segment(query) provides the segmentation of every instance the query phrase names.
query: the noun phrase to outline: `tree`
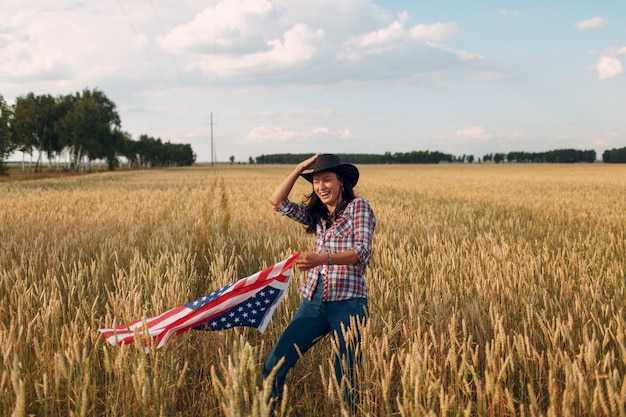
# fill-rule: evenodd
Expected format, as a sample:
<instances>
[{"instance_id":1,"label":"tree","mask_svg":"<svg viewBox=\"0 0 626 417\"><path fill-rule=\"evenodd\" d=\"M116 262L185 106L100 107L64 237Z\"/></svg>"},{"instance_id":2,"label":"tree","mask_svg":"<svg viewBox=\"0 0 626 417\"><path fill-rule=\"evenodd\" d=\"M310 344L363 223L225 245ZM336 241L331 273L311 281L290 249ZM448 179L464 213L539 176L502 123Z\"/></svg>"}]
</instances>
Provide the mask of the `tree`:
<instances>
[{"instance_id":1,"label":"tree","mask_svg":"<svg viewBox=\"0 0 626 417\"><path fill-rule=\"evenodd\" d=\"M133 140L129 133L125 132L118 131L118 134L122 136L119 140L119 154L127 159L130 168L134 168L139 166L139 158L137 148L137 142Z\"/></svg>"},{"instance_id":2,"label":"tree","mask_svg":"<svg viewBox=\"0 0 626 417\"><path fill-rule=\"evenodd\" d=\"M113 170L119 166L119 160L117 156L121 153L127 133L123 132L120 128L115 128L111 134L111 139L109 144L105 148L104 155L107 162L108 169Z\"/></svg>"},{"instance_id":3,"label":"tree","mask_svg":"<svg viewBox=\"0 0 626 417\"><path fill-rule=\"evenodd\" d=\"M85 152L84 148L86 144L84 138L88 133L90 123L84 120L88 115L88 105L82 103L80 95L76 94L75 96L68 96L64 98L64 103L68 108L66 113L57 123L56 128L62 138L64 146L69 151L70 166L77 171L81 169L81 162L84 156Z\"/></svg>"},{"instance_id":4,"label":"tree","mask_svg":"<svg viewBox=\"0 0 626 417\"><path fill-rule=\"evenodd\" d=\"M233 156L232 154L229 158L230 163L231 165L234 164L235 158L234 154Z\"/></svg>"},{"instance_id":5,"label":"tree","mask_svg":"<svg viewBox=\"0 0 626 417\"><path fill-rule=\"evenodd\" d=\"M13 122L12 126L14 141L22 152L27 153L32 157L34 150L38 151L38 155L35 167L35 173L41 169L42 156L44 153L48 156L49 166L53 156L61 150L57 133L54 127L59 117L59 113L57 107L57 101L50 95L35 96L32 92L24 96L17 98L13 110Z\"/></svg>"},{"instance_id":6,"label":"tree","mask_svg":"<svg viewBox=\"0 0 626 417\"><path fill-rule=\"evenodd\" d=\"M119 167L119 155L127 158L131 167L169 166L174 165L181 166L192 165L197 158L189 144L175 144L145 135L141 135L139 141L134 141L130 135L120 130L121 122L115 104L100 90L85 89L81 92L56 98L49 95L37 96L31 93L17 99L15 105L9 108L0 95L0 165L5 157L16 149L31 155L31 166L34 151L39 151L36 167L37 172L43 153L47 155L50 170L54 157L67 153L69 157L69 168L90 171L92 160L106 160L109 170ZM3 164L0 169L5 170Z\"/></svg>"},{"instance_id":7,"label":"tree","mask_svg":"<svg viewBox=\"0 0 626 417\"><path fill-rule=\"evenodd\" d=\"M41 162L42 153L45 153L48 159L48 169L51 169L51 163L55 154L61 151L57 132L54 127L59 115L57 110L56 101L50 94L36 97L37 109L39 114L37 120L38 133L37 148L39 153L36 165L36 172Z\"/></svg>"},{"instance_id":8,"label":"tree","mask_svg":"<svg viewBox=\"0 0 626 417\"><path fill-rule=\"evenodd\" d=\"M14 149L14 145L9 127L10 127L12 112L1 94L0 95L0 175L7 175L7 168L5 163L5 159Z\"/></svg>"},{"instance_id":9,"label":"tree","mask_svg":"<svg viewBox=\"0 0 626 417\"><path fill-rule=\"evenodd\" d=\"M196 159L196 156L190 144L172 144L169 142L166 143L169 149L166 153L168 160L170 165L183 166L192 166Z\"/></svg>"},{"instance_id":10,"label":"tree","mask_svg":"<svg viewBox=\"0 0 626 417\"><path fill-rule=\"evenodd\" d=\"M156 139L145 134L140 136L137 146L137 152L139 159L139 164L143 167L147 167L156 166L160 164L159 158L160 156L160 149L162 145L161 139Z\"/></svg>"},{"instance_id":11,"label":"tree","mask_svg":"<svg viewBox=\"0 0 626 417\"><path fill-rule=\"evenodd\" d=\"M37 145L37 105L34 93L30 93L23 97L17 97L13 109L13 123L11 124L13 140L17 147L24 154L29 154L31 164L29 167L29 171L32 166L32 158L33 152ZM24 172L24 159L22 162L22 169Z\"/></svg>"},{"instance_id":12,"label":"tree","mask_svg":"<svg viewBox=\"0 0 626 417\"><path fill-rule=\"evenodd\" d=\"M70 162L76 171L83 169L87 171L91 171L91 161L95 159L107 159L110 170L117 165L116 154L121 144L121 135L118 131L121 124L119 116L115 108L115 104L107 98L105 94L98 90L91 91L85 88L82 93L64 100L71 107L56 125L57 130L64 139L64 144L70 149ZM82 164L85 158L87 163Z\"/></svg>"},{"instance_id":13,"label":"tree","mask_svg":"<svg viewBox=\"0 0 626 417\"><path fill-rule=\"evenodd\" d=\"M626 147L618 148L620 149L615 148L610 150L607 150L603 153L602 158L603 162L608 163L626 163Z\"/></svg>"},{"instance_id":14,"label":"tree","mask_svg":"<svg viewBox=\"0 0 626 417\"><path fill-rule=\"evenodd\" d=\"M87 148L88 161L96 159L103 159L107 160L109 169L113 169L117 164L116 153L120 146L121 136L118 131L121 125L121 121L115 105L103 92L96 89L92 91L87 89L83 90L82 101L88 103L91 114L91 119L92 125L90 131L93 136L88 139L89 146Z\"/></svg>"}]
</instances>

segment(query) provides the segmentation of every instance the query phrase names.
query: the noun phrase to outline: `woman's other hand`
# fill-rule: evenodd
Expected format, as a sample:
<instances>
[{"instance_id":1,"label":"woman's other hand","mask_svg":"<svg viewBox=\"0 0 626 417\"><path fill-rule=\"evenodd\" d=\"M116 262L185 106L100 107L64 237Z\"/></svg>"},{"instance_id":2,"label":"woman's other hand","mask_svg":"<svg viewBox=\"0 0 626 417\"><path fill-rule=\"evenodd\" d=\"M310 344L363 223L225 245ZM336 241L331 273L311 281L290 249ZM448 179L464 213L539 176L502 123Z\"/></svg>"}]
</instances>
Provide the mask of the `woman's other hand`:
<instances>
[{"instance_id":1,"label":"woman's other hand","mask_svg":"<svg viewBox=\"0 0 626 417\"><path fill-rule=\"evenodd\" d=\"M313 268L326 263L326 256L312 252L307 252L303 253L300 253L296 262L296 265L300 271L306 271Z\"/></svg>"}]
</instances>

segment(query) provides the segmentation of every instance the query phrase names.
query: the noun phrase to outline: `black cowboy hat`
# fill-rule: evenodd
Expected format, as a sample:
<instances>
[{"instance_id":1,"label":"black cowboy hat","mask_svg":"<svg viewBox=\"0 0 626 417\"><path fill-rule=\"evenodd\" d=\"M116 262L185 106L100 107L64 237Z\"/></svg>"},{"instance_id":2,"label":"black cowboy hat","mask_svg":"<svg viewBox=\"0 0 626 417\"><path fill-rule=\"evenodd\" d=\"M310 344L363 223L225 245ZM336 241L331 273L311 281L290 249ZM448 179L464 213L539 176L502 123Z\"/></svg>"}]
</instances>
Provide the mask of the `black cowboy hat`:
<instances>
[{"instance_id":1,"label":"black cowboy hat","mask_svg":"<svg viewBox=\"0 0 626 417\"><path fill-rule=\"evenodd\" d=\"M320 154L315 162L312 172L301 174L300 175L308 181L312 183L313 181L313 176L315 173L329 171L337 174L346 181L350 183L353 188L357 184L359 177L359 172L355 165L346 163L342 163L339 157L333 154Z\"/></svg>"}]
</instances>

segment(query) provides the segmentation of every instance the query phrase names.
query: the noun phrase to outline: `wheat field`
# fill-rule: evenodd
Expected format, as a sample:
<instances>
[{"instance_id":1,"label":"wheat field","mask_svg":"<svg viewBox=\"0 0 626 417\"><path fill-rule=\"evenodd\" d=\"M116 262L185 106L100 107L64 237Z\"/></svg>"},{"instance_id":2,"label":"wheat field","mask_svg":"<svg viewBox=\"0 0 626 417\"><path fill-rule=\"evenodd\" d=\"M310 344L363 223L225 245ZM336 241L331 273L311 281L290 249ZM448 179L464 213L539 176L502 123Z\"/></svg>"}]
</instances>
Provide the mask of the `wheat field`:
<instances>
[{"instance_id":1,"label":"wheat field","mask_svg":"<svg viewBox=\"0 0 626 417\"><path fill-rule=\"evenodd\" d=\"M378 218L373 255L368 274L370 319L361 332L358 416L626 416L626 166L599 164L571 165L474 165L360 166L361 179L355 193L369 200ZM156 315L313 246L313 238L298 225L274 212L266 199L292 166L219 165L177 169L101 173L60 179L0 183L0 416L266 416L268 388L260 376L262 363L299 304L297 271L293 276L289 291L265 333L246 328L217 332L192 331L175 337L162 349L145 355L140 344L110 347L96 329ZM288 393L281 415L306 416L348 415L332 377L333 342L325 339L300 360L287 379ZM311 187L300 180L290 196L298 201Z\"/></svg>"}]
</instances>

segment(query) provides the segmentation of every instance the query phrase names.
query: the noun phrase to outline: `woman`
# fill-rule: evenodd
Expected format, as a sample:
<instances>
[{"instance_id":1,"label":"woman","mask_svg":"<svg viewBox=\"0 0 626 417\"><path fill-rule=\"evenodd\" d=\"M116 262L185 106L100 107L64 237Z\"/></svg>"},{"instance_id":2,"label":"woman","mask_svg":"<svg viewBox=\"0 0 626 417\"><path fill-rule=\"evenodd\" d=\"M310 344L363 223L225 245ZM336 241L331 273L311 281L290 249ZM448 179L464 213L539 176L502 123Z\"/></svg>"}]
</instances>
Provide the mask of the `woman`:
<instances>
[{"instance_id":1,"label":"woman","mask_svg":"<svg viewBox=\"0 0 626 417\"><path fill-rule=\"evenodd\" d=\"M283 357L284 361L276 373L271 396L275 404L280 402L286 375L300 357L323 336L329 333L337 338L340 356L335 359L335 375L340 384L344 375L342 360L348 364L347 375L349 386L353 386L352 375L353 350L346 341L344 336L352 320L363 321L366 315L368 293L364 277L371 255L373 234L376 223L375 216L367 200L354 196L353 187L358 183L359 171L353 164L341 163L339 156L329 154L317 154L297 165L270 196L270 202L278 212L305 225L307 232L316 234L314 251L299 254L296 264L299 269L308 272L299 292L303 298L301 305L264 363L263 374L266 379ZM312 183L313 191L302 204L289 201L288 196L299 176ZM312 172L302 173L312 168Z\"/></svg>"}]
</instances>

